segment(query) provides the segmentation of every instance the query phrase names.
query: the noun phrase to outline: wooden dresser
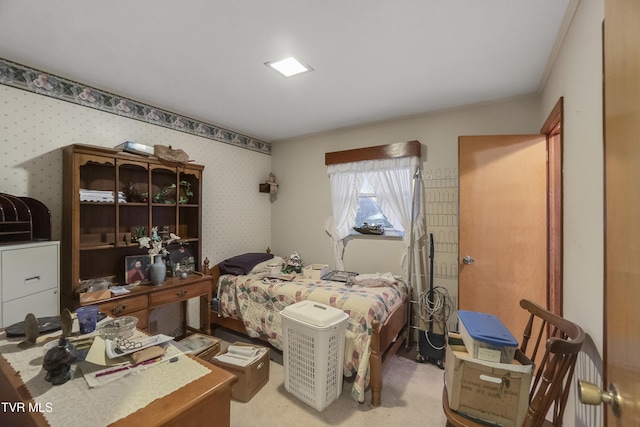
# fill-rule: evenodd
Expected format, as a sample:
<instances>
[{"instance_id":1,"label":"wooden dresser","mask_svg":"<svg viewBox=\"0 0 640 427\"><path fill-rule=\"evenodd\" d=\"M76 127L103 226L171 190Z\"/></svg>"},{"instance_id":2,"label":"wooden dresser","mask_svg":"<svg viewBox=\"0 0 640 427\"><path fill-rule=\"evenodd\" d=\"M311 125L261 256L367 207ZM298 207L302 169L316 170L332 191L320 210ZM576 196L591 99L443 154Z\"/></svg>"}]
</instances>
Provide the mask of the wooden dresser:
<instances>
[{"instance_id":1,"label":"wooden dresser","mask_svg":"<svg viewBox=\"0 0 640 427\"><path fill-rule=\"evenodd\" d=\"M184 305L182 312L184 313L183 330L187 330L186 319L186 300L199 297L200 301L200 318L199 331L207 334L211 334L210 323L210 313L209 302L211 298L212 276L193 273L183 279L174 277L168 279L161 285L155 286L141 285L132 289L130 293L83 305L89 305L94 304L99 306L99 310L110 316L115 317L129 315L136 316L139 320L137 328L154 334L156 331L150 330L148 321L150 312L154 309L165 305L180 302Z\"/></svg>"}]
</instances>

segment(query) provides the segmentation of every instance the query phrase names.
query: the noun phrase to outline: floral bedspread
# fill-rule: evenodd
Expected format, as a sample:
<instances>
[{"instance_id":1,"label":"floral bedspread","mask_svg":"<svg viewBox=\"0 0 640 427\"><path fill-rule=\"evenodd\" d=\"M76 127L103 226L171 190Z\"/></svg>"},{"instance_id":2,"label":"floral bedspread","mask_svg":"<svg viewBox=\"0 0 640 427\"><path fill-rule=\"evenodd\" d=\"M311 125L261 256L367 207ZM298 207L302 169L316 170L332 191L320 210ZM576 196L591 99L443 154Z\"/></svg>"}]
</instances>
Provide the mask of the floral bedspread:
<instances>
[{"instance_id":1,"label":"floral bedspread","mask_svg":"<svg viewBox=\"0 0 640 427\"><path fill-rule=\"evenodd\" d=\"M345 336L344 367L343 372L346 377L355 377L351 394L359 402L364 402L364 391L369 382L369 361L373 319L383 324L391 313L407 299L407 289L403 282L392 285L377 287L366 287L338 282L315 280L297 277L292 281L282 281L269 279L260 274L242 276L223 275L220 279L220 303L223 316L242 320L249 335L254 338L261 337L278 349L282 350L282 329L280 311L288 305L308 299L341 309L349 315Z\"/></svg>"}]
</instances>

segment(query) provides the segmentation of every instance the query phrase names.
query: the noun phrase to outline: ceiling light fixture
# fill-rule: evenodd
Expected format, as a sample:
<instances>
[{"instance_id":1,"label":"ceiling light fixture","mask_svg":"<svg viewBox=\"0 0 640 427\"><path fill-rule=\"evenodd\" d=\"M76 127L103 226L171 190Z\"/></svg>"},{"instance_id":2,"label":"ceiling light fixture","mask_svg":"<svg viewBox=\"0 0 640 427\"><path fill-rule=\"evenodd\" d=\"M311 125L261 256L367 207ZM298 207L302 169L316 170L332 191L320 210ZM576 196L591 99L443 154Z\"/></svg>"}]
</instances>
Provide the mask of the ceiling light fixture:
<instances>
[{"instance_id":1,"label":"ceiling light fixture","mask_svg":"<svg viewBox=\"0 0 640 427\"><path fill-rule=\"evenodd\" d=\"M286 77L290 77L294 75L313 71L313 69L307 65L303 64L300 60L292 56L278 61L273 61L265 62L265 65L279 72Z\"/></svg>"}]
</instances>

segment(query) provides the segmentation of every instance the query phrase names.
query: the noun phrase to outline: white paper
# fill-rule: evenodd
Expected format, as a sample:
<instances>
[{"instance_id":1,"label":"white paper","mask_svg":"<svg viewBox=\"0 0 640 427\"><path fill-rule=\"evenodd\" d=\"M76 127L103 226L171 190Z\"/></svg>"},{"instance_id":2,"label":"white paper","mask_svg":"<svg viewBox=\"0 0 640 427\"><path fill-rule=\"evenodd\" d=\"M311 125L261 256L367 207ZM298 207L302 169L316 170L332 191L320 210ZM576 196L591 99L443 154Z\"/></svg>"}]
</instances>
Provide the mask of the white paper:
<instances>
[{"instance_id":1,"label":"white paper","mask_svg":"<svg viewBox=\"0 0 640 427\"><path fill-rule=\"evenodd\" d=\"M110 289L113 294L116 295L125 294L130 292L129 290L121 286L112 286Z\"/></svg>"},{"instance_id":2,"label":"white paper","mask_svg":"<svg viewBox=\"0 0 640 427\"><path fill-rule=\"evenodd\" d=\"M166 348L165 354L155 359L137 364L133 363L127 355L128 363L106 367L85 362L82 362L79 366L84 375L85 380L90 388L100 387L132 373L136 373L169 361L174 358L185 354L183 350L173 345L173 343L165 343L161 345Z\"/></svg>"},{"instance_id":3,"label":"white paper","mask_svg":"<svg viewBox=\"0 0 640 427\"><path fill-rule=\"evenodd\" d=\"M113 340L105 340L105 351L107 356L112 359L115 358L130 354L154 345L158 345L175 339L173 337L162 334L157 335L145 338L132 340L133 342L140 343L140 345L133 349L115 352L116 347Z\"/></svg>"},{"instance_id":4,"label":"white paper","mask_svg":"<svg viewBox=\"0 0 640 427\"><path fill-rule=\"evenodd\" d=\"M227 353L221 354L214 356L215 359L221 362L238 366L247 366L253 363L260 358L266 353L267 349L259 347L245 347L251 349L251 354L245 354L233 353L229 352L229 348L234 347L237 349L240 346L229 346Z\"/></svg>"},{"instance_id":5,"label":"white paper","mask_svg":"<svg viewBox=\"0 0 640 427\"><path fill-rule=\"evenodd\" d=\"M259 347L243 346L233 345L229 345L227 349L228 353L235 355L243 356L247 358L257 355L260 349Z\"/></svg>"},{"instance_id":6,"label":"white paper","mask_svg":"<svg viewBox=\"0 0 640 427\"><path fill-rule=\"evenodd\" d=\"M113 366L118 365L129 362L129 358L115 357L117 358L108 358L106 354L106 349L105 340L100 336L96 336L89 351L86 356L85 361L89 362L98 366L104 367L105 366Z\"/></svg>"}]
</instances>

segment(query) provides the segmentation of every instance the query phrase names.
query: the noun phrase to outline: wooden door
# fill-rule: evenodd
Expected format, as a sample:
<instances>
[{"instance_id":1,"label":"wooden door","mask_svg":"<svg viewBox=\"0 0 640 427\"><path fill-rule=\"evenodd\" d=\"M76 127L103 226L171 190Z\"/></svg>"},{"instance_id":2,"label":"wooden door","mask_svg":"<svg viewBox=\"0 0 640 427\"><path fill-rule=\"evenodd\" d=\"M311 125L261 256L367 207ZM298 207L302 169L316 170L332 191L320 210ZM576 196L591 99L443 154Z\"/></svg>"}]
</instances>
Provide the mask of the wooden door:
<instances>
[{"instance_id":1,"label":"wooden door","mask_svg":"<svg viewBox=\"0 0 640 427\"><path fill-rule=\"evenodd\" d=\"M499 135L495 136L463 136L459 138L460 211L459 218L459 285L458 296L460 309L494 314L508 327L516 339L520 338L526 322L526 313L519 306L520 299L526 298L547 307L547 192L546 139L544 135ZM465 263L465 256L473 259L472 263Z\"/></svg>"},{"instance_id":2,"label":"wooden door","mask_svg":"<svg viewBox=\"0 0 640 427\"><path fill-rule=\"evenodd\" d=\"M604 346L605 384L614 385L622 399L620 415L616 417L610 405L606 411L605 426L640 426L640 311L638 307L640 300L640 32L640 3L636 0L606 0L605 5L604 46L604 116L605 139L604 144L605 174L605 263Z\"/></svg>"}]
</instances>

